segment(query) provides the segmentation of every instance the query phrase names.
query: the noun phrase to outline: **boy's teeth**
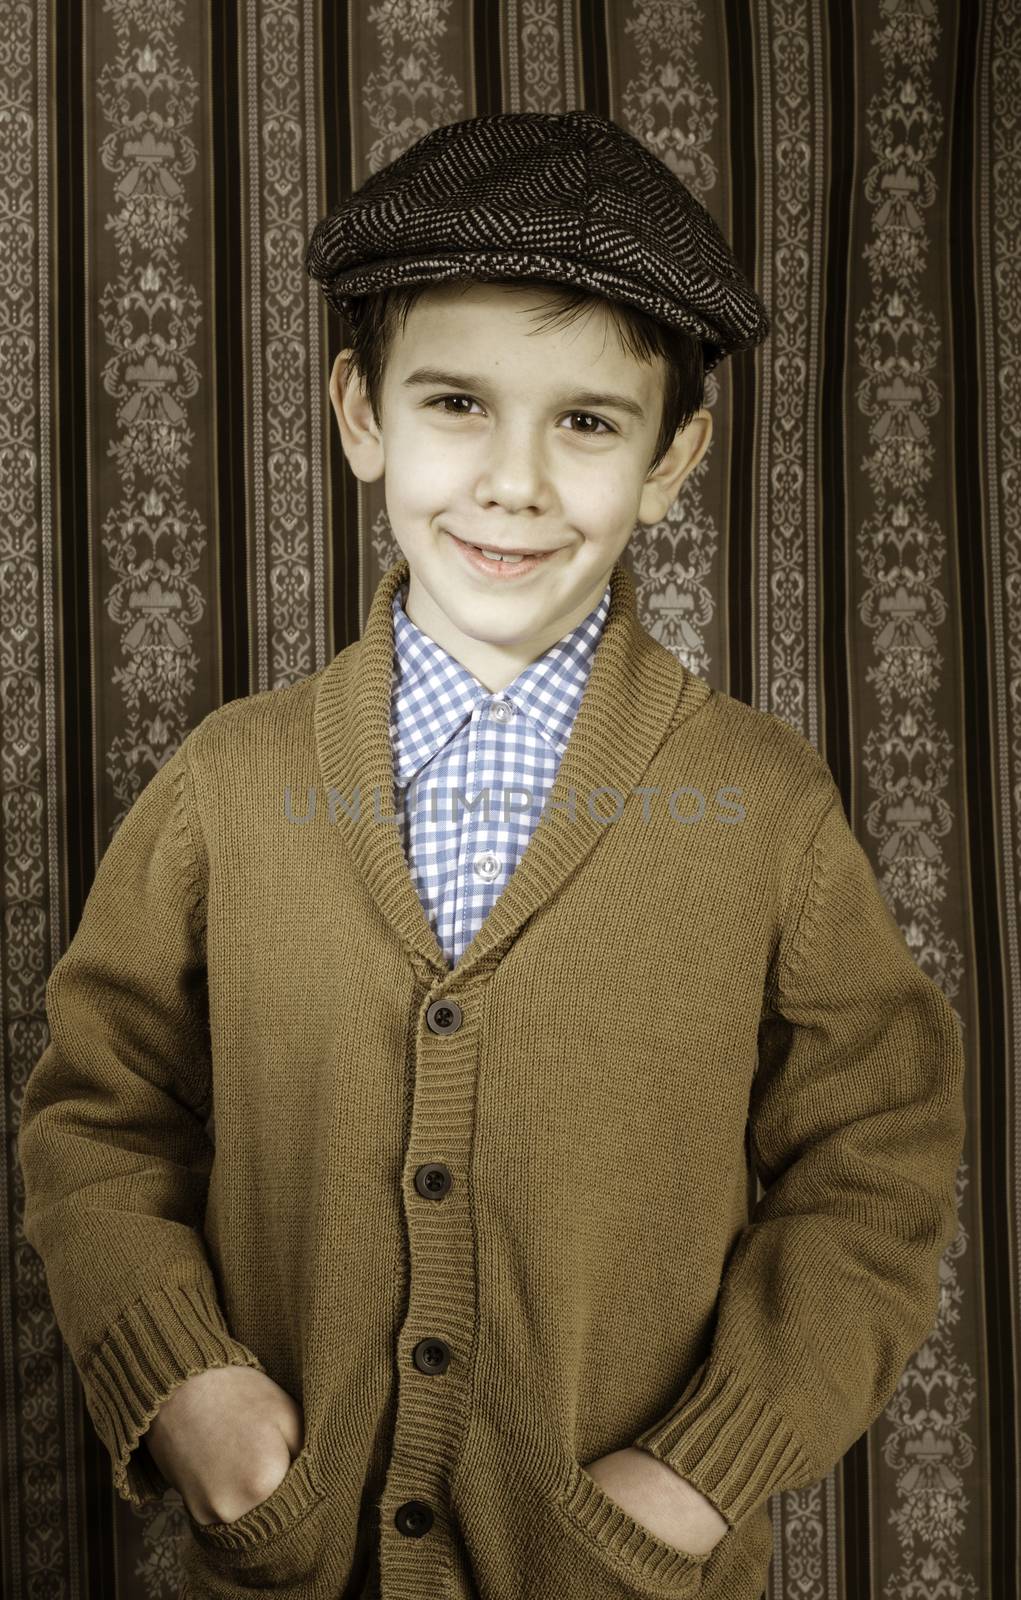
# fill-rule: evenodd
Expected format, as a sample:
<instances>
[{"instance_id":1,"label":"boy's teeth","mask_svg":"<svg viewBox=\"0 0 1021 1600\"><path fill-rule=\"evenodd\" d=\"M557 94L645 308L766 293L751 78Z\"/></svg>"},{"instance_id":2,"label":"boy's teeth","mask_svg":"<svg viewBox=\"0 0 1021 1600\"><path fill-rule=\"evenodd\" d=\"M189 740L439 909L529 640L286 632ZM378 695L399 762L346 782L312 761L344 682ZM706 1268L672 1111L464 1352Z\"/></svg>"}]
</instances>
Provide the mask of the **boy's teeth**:
<instances>
[{"instance_id":1,"label":"boy's teeth","mask_svg":"<svg viewBox=\"0 0 1021 1600\"><path fill-rule=\"evenodd\" d=\"M490 559L515 563L519 562L525 558L521 555L513 556L503 554L497 551L488 550L484 547L479 547L482 551L482 553Z\"/></svg>"}]
</instances>

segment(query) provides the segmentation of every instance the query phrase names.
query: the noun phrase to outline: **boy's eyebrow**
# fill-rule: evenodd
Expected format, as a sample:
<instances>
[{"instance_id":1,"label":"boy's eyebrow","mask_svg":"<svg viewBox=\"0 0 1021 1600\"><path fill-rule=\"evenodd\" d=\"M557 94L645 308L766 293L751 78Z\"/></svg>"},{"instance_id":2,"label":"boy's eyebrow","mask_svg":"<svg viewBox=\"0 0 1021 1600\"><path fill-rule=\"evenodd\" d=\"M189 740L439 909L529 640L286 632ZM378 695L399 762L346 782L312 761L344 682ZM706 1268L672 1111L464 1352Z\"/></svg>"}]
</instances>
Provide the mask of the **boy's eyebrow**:
<instances>
[{"instance_id":1,"label":"boy's eyebrow","mask_svg":"<svg viewBox=\"0 0 1021 1600\"><path fill-rule=\"evenodd\" d=\"M482 396L487 394L488 386L484 380L475 376L444 372L436 368L426 366L417 368L403 380L403 386L429 385L433 384L468 390ZM629 397L620 394L590 391L573 391L562 395L554 401L558 405L598 406L618 409L634 416L641 421L645 421L645 412L639 404Z\"/></svg>"}]
</instances>

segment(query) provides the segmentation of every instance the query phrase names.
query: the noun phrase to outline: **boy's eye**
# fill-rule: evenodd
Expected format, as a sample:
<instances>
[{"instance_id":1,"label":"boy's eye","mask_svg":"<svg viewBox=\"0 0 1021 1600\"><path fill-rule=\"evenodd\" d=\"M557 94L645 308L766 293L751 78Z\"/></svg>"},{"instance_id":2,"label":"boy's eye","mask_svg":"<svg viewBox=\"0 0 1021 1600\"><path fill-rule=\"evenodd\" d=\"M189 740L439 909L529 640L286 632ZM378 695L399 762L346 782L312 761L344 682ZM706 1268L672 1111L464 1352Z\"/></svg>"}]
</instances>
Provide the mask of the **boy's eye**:
<instances>
[{"instance_id":1,"label":"boy's eye","mask_svg":"<svg viewBox=\"0 0 1021 1600\"><path fill-rule=\"evenodd\" d=\"M451 394L437 397L426 402L427 407L445 407L447 402L462 400L472 403L479 403L472 397L465 394ZM575 411L564 414L572 418L580 417L600 424L607 432L612 433L617 432L614 427L603 419L592 414L579 411ZM587 428L577 429L572 427L571 431L579 431L584 434L590 433L596 437L595 430ZM457 411L453 413L443 412L447 415L465 415L469 413Z\"/></svg>"}]
</instances>

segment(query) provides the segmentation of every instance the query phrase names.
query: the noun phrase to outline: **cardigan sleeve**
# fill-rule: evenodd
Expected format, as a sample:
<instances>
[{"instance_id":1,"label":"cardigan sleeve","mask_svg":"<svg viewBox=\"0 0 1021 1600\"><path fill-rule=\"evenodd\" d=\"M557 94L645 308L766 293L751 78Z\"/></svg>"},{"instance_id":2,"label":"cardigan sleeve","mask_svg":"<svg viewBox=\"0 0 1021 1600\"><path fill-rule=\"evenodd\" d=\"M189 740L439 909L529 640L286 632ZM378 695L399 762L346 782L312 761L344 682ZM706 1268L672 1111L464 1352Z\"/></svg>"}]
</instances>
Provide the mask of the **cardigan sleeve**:
<instances>
[{"instance_id":1,"label":"cardigan sleeve","mask_svg":"<svg viewBox=\"0 0 1021 1600\"><path fill-rule=\"evenodd\" d=\"M76 931L45 985L50 1040L27 1079L17 1146L25 1186L24 1235L41 1258L56 1320L79 1374L88 1411L113 1461L115 1488L124 1499L141 1506L169 1487L146 1449L135 1448L163 1400L187 1377L213 1366L246 1365L265 1370L257 1356L231 1336L222 1312L201 1228L213 1151L206 1124L212 1095L204 935L205 886L194 836L187 739L148 782L126 814L99 864Z\"/></svg>"},{"instance_id":2,"label":"cardigan sleeve","mask_svg":"<svg viewBox=\"0 0 1021 1600\"><path fill-rule=\"evenodd\" d=\"M765 1192L735 1242L722 1278L711 1344L674 1404L633 1441L690 1481L732 1525L774 1493L814 1482L863 1434L893 1394L905 1365L932 1329L938 1304L942 1252L957 1237L956 1178L965 1135L963 1044L955 1014L942 991L916 964L843 811L840 794L826 769L830 797L794 875L771 979L766 988L748 1116L751 1153Z\"/></svg>"}]
</instances>

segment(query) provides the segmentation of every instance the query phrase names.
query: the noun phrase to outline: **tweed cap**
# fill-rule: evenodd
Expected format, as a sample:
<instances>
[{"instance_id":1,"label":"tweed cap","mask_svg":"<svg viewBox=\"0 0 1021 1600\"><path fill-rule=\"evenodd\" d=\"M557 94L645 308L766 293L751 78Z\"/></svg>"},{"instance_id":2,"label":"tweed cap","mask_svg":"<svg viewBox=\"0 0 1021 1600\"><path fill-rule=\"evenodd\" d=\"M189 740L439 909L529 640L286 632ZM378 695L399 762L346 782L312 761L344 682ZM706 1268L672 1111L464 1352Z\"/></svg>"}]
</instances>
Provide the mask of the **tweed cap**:
<instances>
[{"instance_id":1,"label":"tweed cap","mask_svg":"<svg viewBox=\"0 0 1021 1600\"><path fill-rule=\"evenodd\" d=\"M638 308L667 325L693 333L702 341L706 372L735 350L762 342L770 330L768 314L708 211L663 161L610 119L585 109L558 114L503 113L444 124L427 133L319 220L304 258L307 274L319 283L327 303L355 324L361 298L388 287L458 278L489 280L522 277L575 286Z\"/></svg>"}]
</instances>

